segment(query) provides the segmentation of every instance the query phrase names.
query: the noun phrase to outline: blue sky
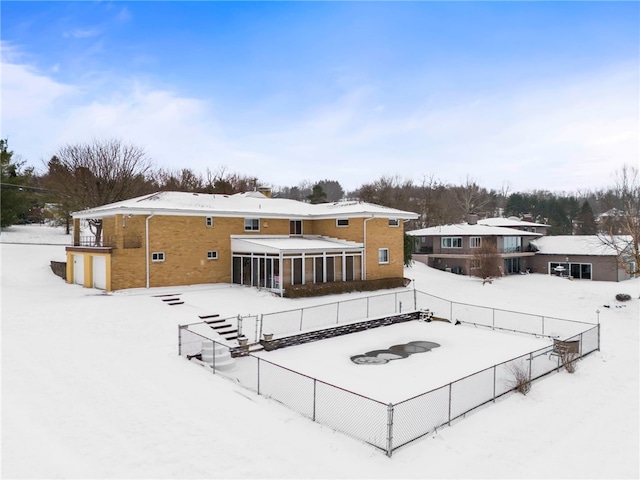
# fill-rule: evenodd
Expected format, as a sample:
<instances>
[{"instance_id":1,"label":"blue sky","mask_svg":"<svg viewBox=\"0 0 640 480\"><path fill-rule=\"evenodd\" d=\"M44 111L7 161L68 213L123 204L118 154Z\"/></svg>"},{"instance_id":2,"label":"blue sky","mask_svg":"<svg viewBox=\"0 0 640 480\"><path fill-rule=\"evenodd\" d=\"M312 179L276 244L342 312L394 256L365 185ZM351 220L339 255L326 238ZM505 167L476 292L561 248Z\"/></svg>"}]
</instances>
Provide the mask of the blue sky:
<instances>
[{"instance_id":1,"label":"blue sky","mask_svg":"<svg viewBox=\"0 0 640 480\"><path fill-rule=\"evenodd\" d=\"M640 3L634 2L23 2L1 2L2 75L2 135L15 153L39 169L63 144L115 137L143 147L159 167L232 172L255 176L271 186L294 186L303 181L338 180L347 191L386 175L420 182L429 178L458 185L472 179L484 187L517 191L540 189L568 191L602 188L612 184L615 169L639 162Z\"/></svg>"}]
</instances>

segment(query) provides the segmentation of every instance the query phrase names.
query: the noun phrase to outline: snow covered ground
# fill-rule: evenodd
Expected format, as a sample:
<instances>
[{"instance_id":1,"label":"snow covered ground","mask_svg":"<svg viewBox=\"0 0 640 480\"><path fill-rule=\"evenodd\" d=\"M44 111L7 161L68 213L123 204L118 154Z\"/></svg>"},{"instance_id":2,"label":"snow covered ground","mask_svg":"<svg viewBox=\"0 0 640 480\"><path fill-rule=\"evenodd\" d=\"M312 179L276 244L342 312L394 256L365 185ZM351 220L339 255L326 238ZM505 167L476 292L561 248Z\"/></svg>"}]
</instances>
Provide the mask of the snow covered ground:
<instances>
[{"instance_id":1,"label":"snow covered ground","mask_svg":"<svg viewBox=\"0 0 640 480\"><path fill-rule=\"evenodd\" d=\"M65 259L62 245L70 242L61 229L27 225L1 231L2 307L2 477L7 478L528 478L637 478L639 474L639 360L640 278L621 283L576 281L538 275L509 276L484 286L476 279L439 272L420 264L406 270L405 275L415 280L417 289L455 301L593 322L601 320L601 349L581 361L575 374L560 372L535 383L529 395L512 394L397 452L390 459L377 450L313 422L218 375L213 375L177 355L177 325L195 321L201 305L168 306L153 296L168 289L133 290L104 295L99 291L68 285L51 272L48 261ZM186 296L207 298L220 316L285 310L352 297L347 295L310 299L285 300L250 288L226 285L204 285L180 288ZM615 301L616 293L630 293L634 299L623 304ZM395 361L395 367L413 358Z\"/></svg>"}]
</instances>

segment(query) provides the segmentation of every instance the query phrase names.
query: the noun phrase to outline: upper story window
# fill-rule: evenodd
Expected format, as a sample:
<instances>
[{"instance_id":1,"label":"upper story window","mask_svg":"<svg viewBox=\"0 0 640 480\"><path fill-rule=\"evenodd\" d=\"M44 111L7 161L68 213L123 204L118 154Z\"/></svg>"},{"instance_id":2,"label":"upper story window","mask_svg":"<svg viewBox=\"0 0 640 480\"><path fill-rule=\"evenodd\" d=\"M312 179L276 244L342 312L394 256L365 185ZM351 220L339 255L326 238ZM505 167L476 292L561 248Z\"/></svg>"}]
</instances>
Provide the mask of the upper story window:
<instances>
[{"instance_id":1,"label":"upper story window","mask_svg":"<svg viewBox=\"0 0 640 480\"><path fill-rule=\"evenodd\" d=\"M442 237L441 240L441 247L444 248L462 248L462 237Z\"/></svg>"},{"instance_id":2,"label":"upper story window","mask_svg":"<svg viewBox=\"0 0 640 480\"><path fill-rule=\"evenodd\" d=\"M389 218L388 223L389 226L392 227L398 227L400 224L399 219L395 218Z\"/></svg>"},{"instance_id":3,"label":"upper story window","mask_svg":"<svg viewBox=\"0 0 640 480\"><path fill-rule=\"evenodd\" d=\"M387 248L381 248L378 250L379 256L379 264L388 264L389 262L389 249Z\"/></svg>"},{"instance_id":4,"label":"upper story window","mask_svg":"<svg viewBox=\"0 0 640 480\"><path fill-rule=\"evenodd\" d=\"M470 248L479 248L481 247L482 239L481 237L470 237Z\"/></svg>"},{"instance_id":5,"label":"upper story window","mask_svg":"<svg viewBox=\"0 0 640 480\"><path fill-rule=\"evenodd\" d=\"M260 220L257 218L245 218L244 223L244 230L247 231L259 231L260 229Z\"/></svg>"},{"instance_id":6,"label":"upper story window","mask_svg":"<svg viewBox=\"0 0 640 480\"><path fill-rule=\"evenodd\" d=\"M218 258L218 252L216 251L208 251L207 254L207 259L209 260L213 260Z\"/></svg>"},{"instance_id":7,"label":"upper story window","mask_svg":"<svg viewBox=\"0 0 640 480\"><path fill-rule=\"evenodd\" d=\"M349 219L336 219L336 226L339 227L348 227L349 225Z\"/></svg>"},{"instance_id":8,"label":"upper story window","mask_svg":"<svg viewBox=\"0 0 640 480\"><path fill-rule=\"evenodd\" d=\"M290 235L302 235L302 221L300 220L290 220Z\"/></svg>"},{"instance_id":9,"label":"upper story window","mask_svg":"<svg viewBox=\"0 0 640 480\"><path fill-rule=\"evenodd\" d=\"M205 218L205 223L207 227L212 227L213 225L213 217L208 216L206 217Z\"/></svg>"},{"instance_id":10,"label":"upper story window","mask_svg":"<svg viewBox=\"0 0 640 480\"><path fill-rule=\"evenodd\" d=\"M161 262L165 261L165 253L163 252L152 252L151 257L152 255L152 261L155 262Z\"/></svg>"}]
</instances>

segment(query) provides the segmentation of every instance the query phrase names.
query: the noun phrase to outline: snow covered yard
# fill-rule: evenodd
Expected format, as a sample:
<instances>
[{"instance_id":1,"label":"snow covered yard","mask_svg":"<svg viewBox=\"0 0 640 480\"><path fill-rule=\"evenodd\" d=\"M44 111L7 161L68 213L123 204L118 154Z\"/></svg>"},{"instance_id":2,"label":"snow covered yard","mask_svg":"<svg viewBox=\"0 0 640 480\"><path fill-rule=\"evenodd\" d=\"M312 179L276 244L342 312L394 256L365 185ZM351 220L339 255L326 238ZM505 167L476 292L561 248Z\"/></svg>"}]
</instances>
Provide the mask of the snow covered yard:
<instances>
[{"instance_id":1,"label":"snow covered yard","mask_svg":"<svg viewBox=\"0 0 640 480\"><path fill-rule=\"evenodd\" d=\"M550 340L526 336L497 332L465 326L455 326L449 323L412 321L268 352L256 352L256 356L334 385L385 403L396 403L439 387L481 370L551 344ZM405 344L414 341L430 341L441 345L428 352L418 353L380 365L359 365L352 362L349 357L371 351L387 349L394 345Z\"/></svg>"},{"instance_id":2,"label":"snow covered yard","mask_svg":"<svg viewBox=\"0 0 640 480\"><path fill-rule=\"evenodd\" d=\"M0 247L2 274L2 476L8 478L481 478L638 478L639 377L638 338L640 279L619 283L573 281L539 275L510 276L484 286L475 279L448 274L417 265L406 270L406 276L416 280L417 289L456 301L586 321L602 323L601 349L581 361L574 375L562 371L534 384L529 395L511 394L397 453L390 459L367 445L336 433L177 356L177 325L192 322L200 309L187 304L170 308L154 296L158 290L116 292L111 295L63 283L49 268L49 260L64 260L64 247L4 244ZM220 316L283 310L330 301L338 298L286 300L247 288L217 285L186 287L180 290L211 298ZM368 343L345 353L356 354L393 345L397 340ZM387 363L394 369L409 361L430 361L438 350ZM617 293L630 293L634 299L623 304L614 301ZM370 371L386 366L352 366ZM2 243L10 242L3 230Z\"/></svg>"}]
</instances>

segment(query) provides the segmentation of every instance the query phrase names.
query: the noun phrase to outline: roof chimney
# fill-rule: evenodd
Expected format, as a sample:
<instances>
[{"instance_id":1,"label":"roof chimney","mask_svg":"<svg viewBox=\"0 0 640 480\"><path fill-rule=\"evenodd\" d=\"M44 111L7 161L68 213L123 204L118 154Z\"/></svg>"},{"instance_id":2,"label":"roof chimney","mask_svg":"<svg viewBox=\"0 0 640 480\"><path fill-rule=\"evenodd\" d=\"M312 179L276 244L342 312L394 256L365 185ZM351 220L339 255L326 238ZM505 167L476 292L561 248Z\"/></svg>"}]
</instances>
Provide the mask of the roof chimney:
<instances>
[{"instance_id":1,"label":"roof chimney","mask_svg":"<svg viewBox=\"0 0 640 480\"><path fill-rule=\"evenodd\" d=\"M270 187L258 187L258 192L262 194L266 197L271 198L272 196L272 192Z\"/></svg>"},{"instance_id":2,"label":"roof chimney","mask_svg":"<svg viewBox=\"0 0 640 480\"><path fill-rule=\"evenodd\" d=\"M468 214L467 217L467 223L470 225L476 225L478 221L478 215L476 214Z\"/></svg>"}]
</instances>

